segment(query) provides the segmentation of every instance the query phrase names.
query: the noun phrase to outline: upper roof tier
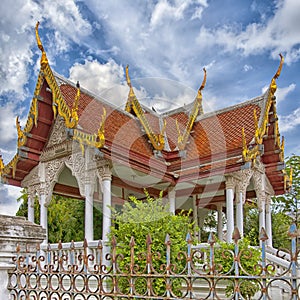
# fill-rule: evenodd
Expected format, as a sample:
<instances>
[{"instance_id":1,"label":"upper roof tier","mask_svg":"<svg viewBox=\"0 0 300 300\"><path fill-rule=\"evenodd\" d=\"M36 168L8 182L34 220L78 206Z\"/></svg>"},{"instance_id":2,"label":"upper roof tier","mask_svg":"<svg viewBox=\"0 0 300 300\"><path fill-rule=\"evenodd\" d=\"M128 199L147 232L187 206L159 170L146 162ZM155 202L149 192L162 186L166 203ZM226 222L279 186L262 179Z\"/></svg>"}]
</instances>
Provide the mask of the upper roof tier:
<instances>
[{"instance_id":1,"label":"upper roof tier","mask_svg":"<svg viewBox=\"0 0 300 300\"><path fill-rule=\"evenodd\" d=\"M175 181L180 175L180 180L192 180L196 177L217 174L222 167L225 172L237 171L259 158L265 165L267 174L276 193L282 193L286 187L286 177L282 168L284 157L283 153L284 145L279 133L275 99L276 81L280 73L283 61L282 55L279 68L271 81L269 88L263 95L243 103L210 113L204 113L202 107L202 93L206 79L206 73L204 69L204 78L196 97L190 105L189 112L185 107L160 115L142 106L135 95L129 76L128 67L126 71L126 77L129 88L128 100L124 110L81 88L76 84L53 72L48 62L47 56L38 36L37 25L36 29L38 45L42 52L41 65L26 125L22 130L17 120L18 138L18 149L13 159L6 166L0 158L0 174L4 182L20 186L23 179L44 158L40 155L49 148L48 141L55 122L59 117L63 120L70 139L80 144L83 152L86 146L97 148L109 159L117 159L147 173L155 169L157 173L164 172L164 178Z\"/></svg>"}]
</instances>

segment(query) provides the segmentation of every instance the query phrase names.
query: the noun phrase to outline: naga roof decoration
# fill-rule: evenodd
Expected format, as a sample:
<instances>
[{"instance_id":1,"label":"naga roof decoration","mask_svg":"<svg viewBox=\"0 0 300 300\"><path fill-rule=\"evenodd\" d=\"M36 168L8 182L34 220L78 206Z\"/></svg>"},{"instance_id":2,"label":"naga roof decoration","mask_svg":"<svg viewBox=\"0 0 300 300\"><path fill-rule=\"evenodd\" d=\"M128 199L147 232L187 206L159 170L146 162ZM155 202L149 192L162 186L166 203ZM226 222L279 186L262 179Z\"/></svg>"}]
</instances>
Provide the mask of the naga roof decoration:
<instances>
[{"instance_id":1,"label":"naga roof decoration","mask_svg":"<svg viewBox=\"0 0 300 300\"><path fill-rule=\"evenodd\" d=\"M166 128L166 119L163 120L160 133L156 134L151 127L137 98L134 92L129 75L128 66L127 64L126 71L126 78L129 89L128 99L124 110L130 113L134 112L134 113L140 121L149 139L155 150L159 151L164 150L166 142L165 132ZM202 101L202 90L204 89L206 82L206 71L203 67L204 77L201 85L198 90L197 95L194 101L193 107L190 113L186 126L183 131L183 133L181 132L177 118L176 121L176 127L178 136L177 141L177 148L180 150L184 150L188 141L193 126L196 119L199 114L203 114Z\"/></svg>"},{"instance_id":2,"label":"naga roof decoration","mask_svg":"<svg viewBox=\"0 0 300 300\"><path fill-rule=\"evenodd\" d=\"M160 133L156 134L151 127L139 102L133 90L133 89L129 75L128 64L126 67L126 76L127 84L130 88L126 105L125 110L130 113L133 111L137 117L140 121L154 149L160 151L164 149L165 143L164 136L166 125L166 121L164 121Z\"/></svg>"},{"instance_id":3,"label":"naga roof decoration","mask_svg":"<svg viewBox=\"0 0 300 300\"><path fill-rule=\"evenodd\" d=\"M105 142L104 131L104 126L106 111L103 112L102 122L100 124L97 134L89 134L82 131L77 128L79 118L78 117L78 105L80 97L80 86L78 81L77 84L77 92L74 101L72 109L70 110L63 97L57 83L47 59L46 53L42 44L38 32L39 21L36 25L36 35L37 43L39 48L42 52L41 61L41 70L52 92L53 105L52 106L54 114L54 118L56 119L57 113L64 118L66 127L69 129L73 129L73 139L79 142L83 153L84 151L84 145L92 146L98 148L102 148Z\"/></svg>"},{"instance_id":4,"label":"naga roof decoration","mask_svg":"<svg viewBox=\"0 0 300 300\"><path fill-rule=\"evenodd\" d=\"M128 166L146 174L151 174L171 184L208 178L213 175L222 175L240 170L259 159L264 164L267 175L276 194L284 192L290 180L284 170L284 139L280 140L275 100L276 80L280 74L283 62L282 56L277 72L272 79L268 90L265 94L245 102L213 112L204 114L202 106L202 94L206 81L206 73L205 69L202 83L193 102L188 105L160 115L142 107L136 96L126 66L126 79L129 90L125 111L116 107L86 90L53 72L49 65L47 56L38 34L38 22L35 29L38 48L42 51L39 72L26 124L22 129L18 117L16 121L17 135L17 153L6 166L0 155L0 176L5 183L21 187L23 179L46 157L50 159L56 156L56 152L66 138L78 142L83 154L86 146L100 148L101 153L108 159L117 159L118 163ZM47 144L53 135L54 125L60 123L63 134L56 139L56 144Z\"/></svg>"},{"instance_id":5,"label":"naga roof decoration","mask_svg":"<svg viewBox=\"0 0 300 300\"><path fill-rule=\"evenodd\" d=\"M272 79L268 89L265 94L267 98L265 105L264 112L261 116L260 122L258 122L256 110L253 110L253 114L255 129L254 137L249 146L247 146L245 134L244 129L242 131L243 150L242 152L243 158L245 162L253 161L261 154L263 150L262 148L263 140L267 130L270 130L268 125L271 121L274 125L273 134L275 138L275 148L278 148L278 152L280 152L280 161L283 162L284 160L284 137L280 142L280 136L278 126L278 117L276 111L275 93L277 88L276 81L280 74L284 60L283 56L280 53L280 64L275 74Z\"/></svg>"},{"instance_id":6,"label":"naga roof decoration","mask_svg":"<svg viewBox=\"0 0 300 300\"><path fill-rule=\"evenodd\" d=\"M176 121L176 126L178 134L178 149L180 150L184 150L189 138L192 129L195 121L198 115L199 114L203 115L202 100L202 90L204 89L206 82L206 70L207 69L203 68L204 73L204 77L201 85L199 89L198 90L196 98L195 98L193 107L191 113L190 113L188 121L183 133L181 133L178 122L177 118Z\"/></svg>"},{"instance_id":7,"label":"naga roof decoration","mask_svg":"<svg viewBox=\"0 0 300 300\"><path fill-rule=\"evenodd\" d=\"M40 66L41 66L36 85L33 98L32 99L26 124L22 130L19 120L19 117L16 118L17 137L17 153L10 162L6 165L3 164L2 157L0 164L0 177L5 180L4 177L12 172L12 177L15 178L15 173L17 164L23 156L29 155L24 153L23 148L31 134L30 133L34 125L36 128L39 114L38 109L38 100L40 100L40 93L45 79L51 90L52 96L52 108L54 116L54 120L59 115L64 119L66 127L70 130L70 136L73 136L73 139L79 142L83 152L84 150L84 145L92 146L98 148L102 148L105 142L104 127L106 112L104 108L103 111L102 120L99 126L98 132L93 134L87 133L77 128L78 120L78 105L80 98L80 86L77 82L77 91L72 108L72 109L69 108L64 99L48 61L46 53L40 39L38 31L39 22L36 23L35 31L37 44L42 53L40 61ZM34 159L38 161L38 157Z\"/></svg>"}]
</instances>

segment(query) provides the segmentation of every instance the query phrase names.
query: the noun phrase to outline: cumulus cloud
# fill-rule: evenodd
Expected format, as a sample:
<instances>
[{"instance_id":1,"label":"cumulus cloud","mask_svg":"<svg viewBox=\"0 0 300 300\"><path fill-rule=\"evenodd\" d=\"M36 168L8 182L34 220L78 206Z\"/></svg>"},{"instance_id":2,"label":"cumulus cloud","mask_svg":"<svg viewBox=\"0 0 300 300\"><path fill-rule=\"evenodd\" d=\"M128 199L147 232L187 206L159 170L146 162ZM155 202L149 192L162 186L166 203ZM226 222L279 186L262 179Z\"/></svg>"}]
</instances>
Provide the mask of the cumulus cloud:
<instances>
[{"instance_id":1,"label":"cumulus cloud","mask_svg":"<svg viewBox=\"0 0 300 300\"><path fill-rule=\"evenodd\" d=\"M300 20L299 16L300 4L299 0L287 0L283 1L279 1L278 6L273 16L265 22L253 22L247 25L245 30L241 31L234 25L228 25L226 24L216 28L207 28L202 25L198 37L199 42L203 40L207 41L209 46L216 45L221 45L227 52L240 51L243 55L247 56L255 54L261 54L268 51L273 58L277 58L279 53L284 53L286 58L286 63L289 64L300 59L300 49L299 45L300 41Z\"/></svg>"},{"instance_id":2,"label":"cumulus cloud","mask_svg":"<svg viewBox=\"0 0 300 300\"><path fill-rule=\"evenodd\" d=\"M21 196L20 189L21 188L11 186L7 186L0 183L0 214L9 215L15 215L18 209L20 204L15 200Z\"/></svg>"},{"instance_id":3,"label":"cumulus cloud","mask_svg":"<svg viewBox=\"0 0 300 300\"><path fill-rule=\"evenodd\" d=\"M128 94L128 87L121 84L124 79L124 71L123 67L117 64L113 59L109 59L106 63L102 64L96 60L85 60L83 64L76 63L71 67L69 79L75 82L79 81L81 86L97 95L114 104L118 106L123 104L126 98L126 91Z\"/></svg>"},{"instance_id":4,"label":"cumulus cloud","mask_svg":"<svg viewBox=\"0 0 300 300\"><path fill-rule=\"evenodd\" d=\"M283 133L293 130L298 126L300 125L300 107L299 107L290 114L285 116L279 116L279 124L280 132Z\"/></svg>"},{"instance_id":5,"label":"cumulus cloud","mask_svg":"<svg viewBox=\"0 0 300 300\"><path fill-rule=\"evenodd\" d=\"M68 0L61 3L54 1L47 0L39 3L32 0L27 1L17 0L13 2L7 0L3 0L0 7L5 8L0 10L1 23L0 30L0 77L1 83L0 90L0 94L11 91L15 92L18 98L24 100L28 93L23 89L29 78L29 67L34 65L33 56L36 51L34 29L36 21L41 21L41 27L47 27L54 31L51 45L56 49L52 52L58 53L66 50L69 46L69 41L80 43L82 38L91 34L91 27L88 21L84 20L78 8L73 0ZM16 8L19 12L16 18Z\"/></svg>"}]
</instances>

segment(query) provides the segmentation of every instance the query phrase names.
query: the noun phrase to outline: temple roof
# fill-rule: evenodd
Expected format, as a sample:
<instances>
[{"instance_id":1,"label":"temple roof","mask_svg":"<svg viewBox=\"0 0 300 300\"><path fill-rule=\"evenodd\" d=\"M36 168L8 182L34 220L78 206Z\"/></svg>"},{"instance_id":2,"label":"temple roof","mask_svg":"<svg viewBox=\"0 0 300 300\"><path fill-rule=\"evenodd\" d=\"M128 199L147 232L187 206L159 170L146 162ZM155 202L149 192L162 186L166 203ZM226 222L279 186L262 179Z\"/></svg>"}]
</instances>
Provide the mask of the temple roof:
<instances>
[{"instance_id":1,"label":"temple roof","mask_svg":"<svg viewBox=\"0 0 300 300\"><path fill-rule=\"evenodd\" d=\"M64 120L69 139L79 143L83 152L86 146L97 148L107 158L146 173L157 174L173 184L177 181L191 180L237 171L247 167L258 159L264 163L267 175L276 194L284 193L286 186L286 175L283 170L284 158L284 145L279 133L275 99L276 83L283 61L271 81L269 89L262 95L248 101L210 113L204 113L202 109L202 91L205 85L206 73L195 100L188 106L190 110L185 107L160 115L140 105L130 81L127 67L126 73L129 90L127 105L124 110L113 105L52 71L43 48L39 46L42 52L41 67L26 124L22 130L17 120L18 138L18 146L16 155L8 164L0 166L0 174L4 182L12 185L21 186L22 181L41 160L41 153L47 149L47 143L56 119L60 117Z\"/></svg>"}]
</instances>

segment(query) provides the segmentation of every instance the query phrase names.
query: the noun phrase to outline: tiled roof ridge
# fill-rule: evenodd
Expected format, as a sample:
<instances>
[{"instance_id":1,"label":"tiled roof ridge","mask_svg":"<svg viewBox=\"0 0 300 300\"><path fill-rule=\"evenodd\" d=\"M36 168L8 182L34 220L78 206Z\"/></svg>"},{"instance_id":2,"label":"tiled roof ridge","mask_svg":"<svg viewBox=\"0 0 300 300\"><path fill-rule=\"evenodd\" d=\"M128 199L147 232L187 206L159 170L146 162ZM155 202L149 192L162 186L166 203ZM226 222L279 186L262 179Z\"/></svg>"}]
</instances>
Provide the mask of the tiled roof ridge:
<instances>
[{"instance_id":1,"label":"tiled roof ridge","mask_svg":"<svg viewBox=\"0 0 300 300\"><path fill-rule=\"evenodd\" d=\"M246 106L250 104L255 104L260 106L263 112L266 105L266 101L268 93L268 89L264 94L243 102L217 110L205 113L197 117L196 122L200 120L208 118L214 115L217 115ZM188 114L192 107L194 101L190 102L190 103L180 107L167 112L159 113L154 111L150 108L142 104L141 105L146 112L160 119L169 116L182 112ZM110 102L102 98L98 95L83 87L81 87L81 91L85 94L91 97L97 101L100 101L105 104L115 109L119 112L131 117L131 118L135 119L136 117L130 113ZM67 84L75 88L76 88L76 84L71 80L66 78L62 75L57 73L58 72L53 71L55 77L58 82L58 85ZM261 122L261 118L259 118L259 123Z\"/></svg>"},{"instance_id":2,"label":"tiled roof ridge","mask_svg":"<svg viewBox=\"0 0 300 300\"><path fill-rule=\"evenodd\" d=\"M266 102L268 94L268 91L265 92L265 93L261 95L246 101L239 103L213 111L205 113L204 114L197 117L196 122L210 117L216 115L218 115L244 107L252 104L257 105L261 107L261 111L264 111L265 105L266 107Z\"/></svg>"}]
</instances>

